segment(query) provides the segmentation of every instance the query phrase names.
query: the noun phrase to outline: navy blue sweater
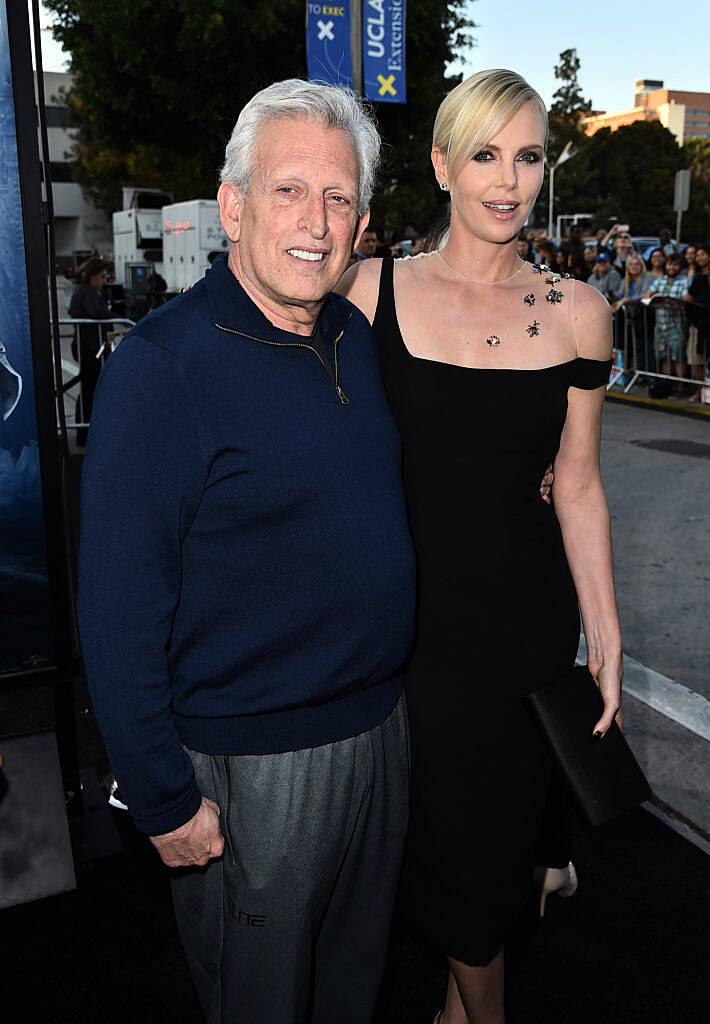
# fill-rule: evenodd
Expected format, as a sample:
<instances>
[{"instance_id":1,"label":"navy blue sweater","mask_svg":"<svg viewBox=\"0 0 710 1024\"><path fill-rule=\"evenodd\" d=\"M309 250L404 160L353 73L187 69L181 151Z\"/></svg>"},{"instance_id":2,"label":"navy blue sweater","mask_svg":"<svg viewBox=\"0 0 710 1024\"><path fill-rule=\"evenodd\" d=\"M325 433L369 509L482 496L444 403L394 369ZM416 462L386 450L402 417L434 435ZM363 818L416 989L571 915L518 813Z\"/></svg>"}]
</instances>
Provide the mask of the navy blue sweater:
<instances>
[{"instance_id":1,"label":"navy blue sweater","mask_svg":"<svg viewBox=\"0 0 710 1024\"><path fill-rule=\"evenodd\" d=\"M200 800L190 761L182 746L213 754L274 753L333 742L372 728L386 717L402 692L401 666L413 634L415 568L400 478L400 439L381 385L374 338L366 319L344 297L330 295L318 319L324 341L337 358L330 372L305 338L274 328L249 298L221 258L198 285L141 321L107 362L98 387L83 470L79 610L83 654L92 697L116 777L138 827L152 835L174 830L196 813Z\"/></svg>"}]
</instances>

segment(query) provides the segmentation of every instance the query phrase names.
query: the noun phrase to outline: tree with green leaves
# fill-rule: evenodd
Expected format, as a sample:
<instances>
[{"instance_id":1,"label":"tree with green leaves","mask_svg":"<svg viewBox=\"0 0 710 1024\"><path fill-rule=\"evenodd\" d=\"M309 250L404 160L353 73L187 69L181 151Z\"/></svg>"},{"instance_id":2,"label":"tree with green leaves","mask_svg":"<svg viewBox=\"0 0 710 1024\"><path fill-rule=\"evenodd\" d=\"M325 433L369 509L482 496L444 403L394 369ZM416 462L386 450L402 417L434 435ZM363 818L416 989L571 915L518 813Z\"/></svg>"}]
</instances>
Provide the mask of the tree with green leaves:
<instances>
[{"instance_id":1,"label":"tree with green leaves","mask_svg":"<svg viewBox=\"0 0 710 1024\"><path fill-rule=\"evenodd\" d=\"M554 71L555 77L560 83L553 97L553 103L550 109L550 116L553 121L570 121L575 122L591 109L591 102L583 97L578 77L581 64L574 47L561 52L559 56L559 64L555 66Z\"/></svg>"},{"instance_id":2,"label":"tree with green leaves","mask_svg":"<svg viewBox=\"0 0 710 1024\"><path fill-rule=\"evenodd\" d=\"M580 177L587 173L587 194L594 197L594 205L589 208L596 211L598 222L603 226L610 224L613 216L630 225L633 234L656 234L660 227L674 225L673 198L675 172L686 164L684 155L673 134L658 122L637 121L613 131L604 128L590 137L576 171Z\"/></svg>"},{"instance_id":3,"label":"tree with green leaves","mask_svg":"<svg viewBox=\"0 0 710 1024\"><path fill-rule=\"evenodd\" d=\"M549 125L548 164L554 164L568 143L572 143L578 152L584 145L587 137L579 124L580 118L591 110L591 102L583 97L578 77L581 64L574 47L560 52L559 62L554 68L555 79L560 83L553 97L553 102L548 112ZM570 212L564 203L560 187L569 176L571 163L565 163L563 172L555 180L555 213L562 211ZM547 190L549 186L549 171L546 171L544 186L536 207L536 220L546 222L547 218Z\"/></svg>"},{"instance_id":4,"label":"tree with green leaves","mask_svg":"<svg viewBox=\"0 0 710 1024\"><path fill-rule=\"evenodd\" d=\"M580 119L591 109L591 102L583 97L578 77L581 64L575 48L560 52L559 62L554 69L555 78L560 83L553 97L553 102L548 113L550 134L548 149L550 162L554 162L567 144L571 141L578 150L586 137L579 124Z\"/></svg>"},{"instance_id":5,"label":"tree with green leaves","mask_svg":"<svg viewBox=\"0 0 710 1024\"><path fill-rule=\"evenodd\" d=\"M610 227L614 219L630 224L633 234L655 234L661 226L673 227L675 220L673 209L674 176L676 171L687 165L687 157L672 133L658 122L637 121L613 131L605 128L582 140L577 156L564 165L562 171L555 179L557 209L565 213L588 212L593 214L595 226Z\"/></svg>"},{"instance_id":6,"label":"tree with green leaves","mask_svg":"<svg viewBox=\"0 0 710 1024\"><path fill-rule=\"evenodd\" d=\"M589 138L580 127L580 119L591 110L592 103L583 96L579 81L580 61L574 48L561 52L554 76L560 83L549 112L550 126L549 160L553 163L566 144L571 141L577 149L577 155L565 164L555 179L555 213L592 213L596 226L609 227L616 220L629 223L633 232L639 234L654 234L663 224L672 227L675 222L673 207L673 184L675 172L688 164L688 145L680 147L672 133L658 122L637 121L613 131L605 127ZM547 195L544 187L536 210L537 220L545 222L547 213ZM702 220L703 200L696 204Z\"/></svg>"},{"instance_id":7,"label":"tree with green leaves","mask_svg":"<svg viewBox=\"0 0 710 1024\"><path fill-rule=\"evenodd\" d=\"M687 139L683 147L685 166L691 170L690 197L689 210L683 214L682 237L684 241L710 241L710 139L696 137Z\"/></svg>"},{"instance_id":8,"label":"tree with green leaves","mask_svg":"<svg viewBox=\"0 0 710 1024\"><path fill-rule=\"evenodd\" d=\"M72 85L66 99L77 134L73 174L87 196L108 213L121 207L121 185L157 186L173 193L176 201L214 196L225 145L240 109L256 91L273 81L306 74L304 0L276 0L257 4L244 0L116 0L44 0L56 20L53 33L69 54ZM376 109L385 142L382 188L373 205L373 223L400 231L409 222L425 228L436 216L441 199L430 171L429 156L433 116L442 98L460 79L445 72L457 51L471 43L466 0L409 0L407 27L407 105L377 104Z\"/></svg>"}]
</instances>

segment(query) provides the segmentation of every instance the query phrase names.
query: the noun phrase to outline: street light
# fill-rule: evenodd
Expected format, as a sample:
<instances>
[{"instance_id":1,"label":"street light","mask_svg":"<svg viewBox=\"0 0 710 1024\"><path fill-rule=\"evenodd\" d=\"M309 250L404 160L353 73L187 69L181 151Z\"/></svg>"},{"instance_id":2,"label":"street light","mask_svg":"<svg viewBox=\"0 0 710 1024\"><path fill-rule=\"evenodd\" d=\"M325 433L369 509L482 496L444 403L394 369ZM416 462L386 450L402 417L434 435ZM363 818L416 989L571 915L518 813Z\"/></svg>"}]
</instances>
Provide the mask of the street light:
<instances>
[{"instance_id":1,"label":"street light","mask_svg":"<svg viewBox=\"0 0 710 1024\"><path fill-rule=\"evenodd\" d=\"M559 155L554 165L549 165L549 170L550 174L549 181L549 201L548 224L548 237L552 240L553 234L553 212L554 190L554 177L556 169L568 160L576 155L578 151L574 144L570 139L567 143Z\"/></svg>"}]
</instances>

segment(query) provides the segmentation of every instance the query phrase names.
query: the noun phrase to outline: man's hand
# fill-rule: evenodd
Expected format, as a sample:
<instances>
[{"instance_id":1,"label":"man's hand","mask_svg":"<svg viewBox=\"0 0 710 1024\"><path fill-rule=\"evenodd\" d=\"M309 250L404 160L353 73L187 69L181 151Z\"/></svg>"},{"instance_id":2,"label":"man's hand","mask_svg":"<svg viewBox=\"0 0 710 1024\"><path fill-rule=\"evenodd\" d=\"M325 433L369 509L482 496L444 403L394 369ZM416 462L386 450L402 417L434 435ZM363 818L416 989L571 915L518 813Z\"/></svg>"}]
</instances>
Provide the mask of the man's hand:
<instances>
[{"instance_id":1,"label":"man's hand","mask_svg":"<svg viewBox=\"0 0 710 1024\"><path fill-rule=\"evenodd\" d=\"M162 860L169 867L205 866L211 859L222 856L224 849L224 839L221 832L219 822L220 809L215 802L203 796L200 808L191 819L174 831L164 834L150 837Z\"/></svg>"},{"instance_id":2,"label":"man's hand","mask_svg":"<svg viewBox=\"0 0 710 1024\"><path fill-rule=\"evenodd\" d=\"M550 462L546 470L540 486L540 494L542 499L549 504L551 503L550 494L551 489L554 479L553 466Z\"/></svg>"}]
</instances>

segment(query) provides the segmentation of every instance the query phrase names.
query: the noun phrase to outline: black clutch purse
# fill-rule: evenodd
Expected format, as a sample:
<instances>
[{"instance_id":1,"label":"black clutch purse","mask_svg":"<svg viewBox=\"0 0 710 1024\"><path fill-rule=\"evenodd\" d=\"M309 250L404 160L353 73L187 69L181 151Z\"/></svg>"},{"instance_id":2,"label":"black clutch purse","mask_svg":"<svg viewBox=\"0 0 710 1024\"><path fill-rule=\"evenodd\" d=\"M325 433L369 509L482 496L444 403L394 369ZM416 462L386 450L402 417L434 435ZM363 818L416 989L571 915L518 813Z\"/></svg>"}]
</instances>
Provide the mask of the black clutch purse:
<instances>
[{"instance_id":1,"label":"black clutch purse","mask_svg":"<svg viewBox=\"0 0 710 1024\"><path fill-rule=\"evenodd\" d=\"M588 667L578 666L566 675L527 695L523 699L536 722L569 785L579 807L589 824L598 825L639 804L651 796L650 787L624 736L615 722L602 738L594 738L592 729L603 712L603 699Z\"/></svg>"}]
</instances>

